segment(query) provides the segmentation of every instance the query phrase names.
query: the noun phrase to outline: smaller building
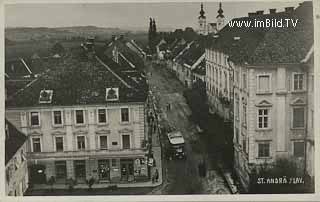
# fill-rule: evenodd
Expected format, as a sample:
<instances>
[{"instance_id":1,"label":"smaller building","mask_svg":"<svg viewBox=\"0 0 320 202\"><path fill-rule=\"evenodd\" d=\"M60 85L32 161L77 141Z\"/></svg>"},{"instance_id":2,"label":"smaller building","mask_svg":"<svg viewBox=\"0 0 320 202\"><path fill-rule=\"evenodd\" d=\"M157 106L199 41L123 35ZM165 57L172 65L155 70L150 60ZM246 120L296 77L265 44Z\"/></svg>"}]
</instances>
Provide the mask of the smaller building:
<instances>
[{"instance_id":1,"label":"smaller building","mask_svg":"<svg viewBox=\"0 0 320 202\"><path fill-rule=\"evenodd\" d=\"M5 180L5 192L7 196L23 196L24 192L28 189L28 172L26 155L27 147L27 137L15 128L10 122L6 120L5 123L5 175L6 173Z\"/></svg>"}]
</instances>

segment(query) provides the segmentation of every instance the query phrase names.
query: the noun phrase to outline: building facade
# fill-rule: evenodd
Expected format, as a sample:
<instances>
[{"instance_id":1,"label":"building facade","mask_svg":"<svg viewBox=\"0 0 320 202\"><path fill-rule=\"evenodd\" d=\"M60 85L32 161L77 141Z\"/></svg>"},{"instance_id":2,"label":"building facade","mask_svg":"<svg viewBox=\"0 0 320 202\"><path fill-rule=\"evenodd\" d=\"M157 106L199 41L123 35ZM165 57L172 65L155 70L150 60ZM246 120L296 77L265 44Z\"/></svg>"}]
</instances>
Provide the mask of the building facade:
<instances>
[{"instance_id":1,"label":"building facade","mask_svg":"<svg viewBox=\"0 0 320 202\"><path fill-rule=\"evenodd\" d=\"M6 120L5 129L5 170L5 192L7 196L23 196L28 187L29 179L26 155L27 153L27 137L15 128L10 122Z\"/></svg>"},{"instance_id":2,"label":"building facade","mask_svg":"<svg viewBox=\"0 0 320 202\"><path fill-rule=\"evenodd\" d=\"M64 183L69 179L74 179L78 183L84 183L92 177L99 183L135 182L148 180L149 173L147 164L148 158L148 152L146 142L147 138L145 132L146 123L145 114L145 103L147 93L145 79L140 76L131 74L125 77L120 72L116 73L120 68L118 64L110 59L96 57L85 62L80 62L74 58L66 58L48 73L14 96L14 100L8 99L6 105L6 115L10 121L28 136L28 163L31 183L41 184L46 182L53 176L56 183ZM78 77L78 81L73 79Z\"/></svg>"},{"instance_id":3,"label":"building facade","mask_svg":"<svg viewBox=\"0 0 320 202\"><path fill-rule=\"evenodd\" d=\"M312 171L314 164L312 145L312 122L313 111L312 76L312 61L306 65L306 61L312 60L313 42L312 2L304 2L295 9L291 7L285 8L285 12L276 12L273 8L268 15L258 11L245 17L233 19L233 21L243 20L252 21L259 19L269 18L282 19L286 17L299 18L300 24L293 29L289 27L286 29L276 30L272 28L268 29L252 28L253 30L234 29L228 26L224 27L215 37L211 46L212 51L206 49L206 79L209 101L213 99L217 100L221 95L231 99L233 104L234 156L234 169L244 190L249 191L255 184L251 180L253 170L259 172L260 165L266 164L272 167L278 159L288 159L296 163L299 174L303 174L306 170ZM278 47L286 47L285 50Z\"/></svg>"}]
</instances>

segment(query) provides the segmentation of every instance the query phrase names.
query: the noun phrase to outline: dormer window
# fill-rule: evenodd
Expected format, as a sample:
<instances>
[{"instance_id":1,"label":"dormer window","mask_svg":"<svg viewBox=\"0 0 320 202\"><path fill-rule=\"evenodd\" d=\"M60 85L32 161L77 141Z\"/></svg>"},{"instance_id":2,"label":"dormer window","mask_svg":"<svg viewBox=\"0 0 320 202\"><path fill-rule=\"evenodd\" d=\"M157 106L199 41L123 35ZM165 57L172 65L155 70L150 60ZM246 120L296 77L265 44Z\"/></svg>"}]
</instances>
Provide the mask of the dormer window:
<instances>
[{"instance_id":1,"label":"dormer window","mask_svg":"<svg viewBox=\"0 0 320 202\"><path fill-rule=\"evenodd\" d=\"M106 88L106 101L115 101L119 99L119 89L117 88Z\"/></svg>"},{"instance_id":2,"label":"dormer window","mask_svg":"<svg viewBox=\"0 0 320 202\"><path fill-rule=\"evenodd\" d=\"M40 91L39 102L41 104L46 103L50 103L52 102L53 90L42 90Z\"/></svg>"}]
</instances>

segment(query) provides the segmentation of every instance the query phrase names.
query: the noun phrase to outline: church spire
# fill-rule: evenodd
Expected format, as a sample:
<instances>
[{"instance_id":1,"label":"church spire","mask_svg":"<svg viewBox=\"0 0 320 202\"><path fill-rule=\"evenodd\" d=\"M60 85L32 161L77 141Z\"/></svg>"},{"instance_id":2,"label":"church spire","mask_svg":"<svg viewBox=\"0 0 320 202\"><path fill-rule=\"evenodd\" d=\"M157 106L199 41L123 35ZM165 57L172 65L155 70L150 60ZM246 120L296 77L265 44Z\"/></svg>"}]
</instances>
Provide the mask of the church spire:
<instances>
[{"instance_id":1,"label":"church spire","mask_svg":"<svg viewBox=\"0 0 320 202\"><path fill-rule=\"evenodd\" d=\"M201 3L200 15L199 18L206 18L204 14L205 14L205 11L203 9L203 3Z\"/></svg>"},{"instance_id":2,"label":"church spire","mask_svg":"<svg viewBox=\"0 0 320 202\"><path fill-rule=\"evenodd\" d=\"M217 19L219 17L224 18L222 7L222 3L220 1L219 6L218 14Z\"/></svg>"}]
</instances>

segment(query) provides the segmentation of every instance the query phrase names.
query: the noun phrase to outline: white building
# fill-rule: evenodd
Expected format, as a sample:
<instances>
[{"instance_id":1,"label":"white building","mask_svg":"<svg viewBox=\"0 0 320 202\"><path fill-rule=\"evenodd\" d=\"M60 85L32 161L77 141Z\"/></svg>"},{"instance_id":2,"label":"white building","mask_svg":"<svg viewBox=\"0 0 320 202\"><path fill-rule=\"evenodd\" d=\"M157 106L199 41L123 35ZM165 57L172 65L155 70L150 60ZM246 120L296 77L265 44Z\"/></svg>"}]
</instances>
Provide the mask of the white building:
<instances>
[{"instance_id":1,"label":"white building","mask_svg":"<svg viewBox=\"0 0 320 202\"><path fill-rule=\"evenodd\" d=\"M207 79L207 88L209 99L216 99L221 95L228 97L233 91L234 161L234 169L244 189L248 191L255 183L249 180L253 170L259 171L259 165L263 164L274 165L277 159L284 158L297 162L298 172L303 173L306 168L312 173L314 165L312 142L312 128L312 116L313 110L312 93L310 88L312 75L312 63L310 62L306 65L303 61L312 61L313 37L312 2L304 2L295 9L291 7L285 8L285 12L276 12L271 8L269 14L257 13L248 17L233 19L233 21L242 20L253 21L260 18L272 18L280 20L287 17L298 18L300 23L293 29L289 28L280 30L255 28L251 30L239 28L235 29L227 26L221 30L213 41L211 50L206 50L206 56L207 66L206 71Z\"/></svg>"},{"instance_id":2,"label":"white building","mask_svg":"<svg viewBox=\"0 0 320 202\"><path fill-rule=\"evenodd\" d=\"M52 67L51 71L38 78L37 80L6 101L6 116L16 127L27 135L28 139L27 149L31 183L45 183L50 178L54 176L56 183L65 183L67 179L73 178L80 184L92 177L99 183L137 182L148 180L147 153L145 127L146 127L145 110L145 104L147 93L147 88L145 80L141 75L129 73L125 76L116 73L121 67L111 59L94 57L95 59L81 62L76 58L67 58Z\"/></svg>"}]
</instances>

